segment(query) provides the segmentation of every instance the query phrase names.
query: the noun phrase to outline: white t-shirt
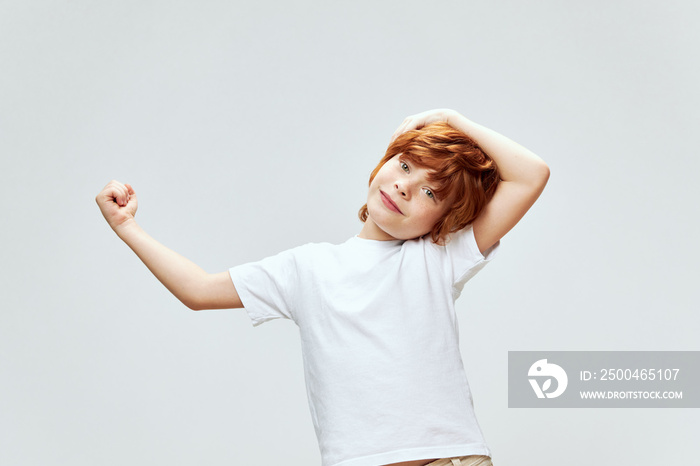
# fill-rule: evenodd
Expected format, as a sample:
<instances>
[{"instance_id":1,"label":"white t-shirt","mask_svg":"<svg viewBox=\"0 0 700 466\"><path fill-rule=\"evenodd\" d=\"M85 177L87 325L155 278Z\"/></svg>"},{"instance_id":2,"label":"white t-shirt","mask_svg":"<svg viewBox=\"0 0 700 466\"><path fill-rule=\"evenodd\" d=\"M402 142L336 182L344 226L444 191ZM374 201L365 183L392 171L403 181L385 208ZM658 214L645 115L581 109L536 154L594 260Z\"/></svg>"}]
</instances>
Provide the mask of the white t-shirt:
<instances>
[{"instance_id":1,"label":"white t-shirt","mask_svg":"<svg viewBox=\"0 0 700 466\"><path fill-rule=\"evenodd\" d=\"M467 282L493 257L498 244L482 255L479 251L470 226L452 236L446 246L437 246L429 239L378 241L353 237L338 246L326 243L304 245L254 263L231 268L230 275L244 306L254 325L278 318L291 319L299 326L308 399L324 466L374 466L409 460L475 455L491 456L474 414L471 394L460 353L454 302Z\"/></svg>"}]
</instances>

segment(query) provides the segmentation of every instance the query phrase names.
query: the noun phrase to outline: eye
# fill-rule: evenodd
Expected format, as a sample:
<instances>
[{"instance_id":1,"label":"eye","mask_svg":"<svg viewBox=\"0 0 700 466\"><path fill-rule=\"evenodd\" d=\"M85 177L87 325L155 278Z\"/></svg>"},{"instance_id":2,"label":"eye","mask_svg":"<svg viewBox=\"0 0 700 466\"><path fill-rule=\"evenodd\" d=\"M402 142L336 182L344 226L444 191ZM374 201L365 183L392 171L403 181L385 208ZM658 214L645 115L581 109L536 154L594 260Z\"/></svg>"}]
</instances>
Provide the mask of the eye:
<instances>
[{"instance_id":1,"label":"eye","mask_svg":"<svg viewBox=\"0 0 700 466\"><path fill-rule=\"evenodd\" d=\"M424 191L429 198L434 199L434 194L431 189L425 188Z\"/></svg>"},{"instance_id":2,"label":"eye","mask_svg":"<svg viewBox=\"0 0 700 466\"><path fill-rule=\"evenodd\" d=\"M408 173L409 172L409 168L407 164L404 162L400 162L400 165L403 170Z\"/></svg>"}]
</instances>

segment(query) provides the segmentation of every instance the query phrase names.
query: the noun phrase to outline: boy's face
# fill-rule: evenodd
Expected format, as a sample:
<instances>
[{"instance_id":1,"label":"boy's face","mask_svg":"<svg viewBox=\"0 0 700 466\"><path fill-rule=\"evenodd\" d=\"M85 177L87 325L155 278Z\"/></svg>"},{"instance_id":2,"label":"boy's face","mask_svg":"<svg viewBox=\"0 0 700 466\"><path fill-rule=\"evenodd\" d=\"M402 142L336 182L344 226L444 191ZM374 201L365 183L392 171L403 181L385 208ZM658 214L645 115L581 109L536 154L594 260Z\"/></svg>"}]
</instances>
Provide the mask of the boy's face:
<instances>
[{"instance_id":1,"label":"boy's face","mask_svg":"<svg viewBox=\"0 0 700 466\"><path fill-rule=\"evenodd\" d=\"M369 187L367 205L369 214L363 231L373 232L374 239L414 239L429 233L451 204L448 199L438 200L434 194L435 187L428 179L429 170L414 165L399 154L385 163L376 175Z\"/></svg>"}]
</instances>

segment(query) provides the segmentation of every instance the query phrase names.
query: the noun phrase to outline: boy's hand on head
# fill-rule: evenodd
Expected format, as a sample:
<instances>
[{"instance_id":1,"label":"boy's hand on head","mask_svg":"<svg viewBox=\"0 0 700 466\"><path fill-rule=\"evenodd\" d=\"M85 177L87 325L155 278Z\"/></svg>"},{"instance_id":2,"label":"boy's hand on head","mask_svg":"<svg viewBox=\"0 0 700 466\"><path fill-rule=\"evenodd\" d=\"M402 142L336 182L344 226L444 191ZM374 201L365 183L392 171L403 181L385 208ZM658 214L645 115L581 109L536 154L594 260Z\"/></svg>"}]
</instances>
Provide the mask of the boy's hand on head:
<instances>
[{"instance_id":1,"label":"boy's hand on head","mask_svg":"<svg viewBox=\"0 0 700 466\"><path fill-rule=\"evenodd\" d=\"M136 195L131 185L112 180L103 189L96 197L96 201L103 215L110 226L114 230L124 223L134 219L138 205Z\"/></svg>"},{"instance_id":2,"label":"boy's hand on head","mask_svg":"<svg viewBox=\"0 0 700 466\"><path fill-rule=\"evenodd\" d=\"M451 119L461 115L452 109L435 109L413 115L406 118L392 136L391 140L392 142L399 136L405 132L421 128L432 123L443 122L450 124Z\"/></svg>"}]
</instances>

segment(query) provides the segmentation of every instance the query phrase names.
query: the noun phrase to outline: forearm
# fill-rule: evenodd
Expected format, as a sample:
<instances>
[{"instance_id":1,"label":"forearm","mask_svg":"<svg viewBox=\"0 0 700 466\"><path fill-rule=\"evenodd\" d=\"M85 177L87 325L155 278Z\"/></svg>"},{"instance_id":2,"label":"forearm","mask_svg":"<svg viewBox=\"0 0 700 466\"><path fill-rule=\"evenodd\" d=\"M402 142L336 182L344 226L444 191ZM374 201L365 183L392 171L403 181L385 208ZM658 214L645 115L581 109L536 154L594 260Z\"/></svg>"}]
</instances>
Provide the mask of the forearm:
<instances>
[{"instance_id":1,"label":"forearm","mask_svg":"<svg viewBox=\"0 0 700 466\"><path fill-rule=\"evenodd\" d=\"M495 161L498 167L502 181L521 183L543 188L549 176L549 169L542 159L526 148L495 131L473 122L455 111L448 119L448 124L462 131L476 141L485 153Z\"/></svg>"},{"instance_id":2,"label":"forearm","mask_svg":"<svg viewBox=\"0 0 700 466\"><path fill-rule=\"evenodd\" d=\"M206 272L194 263L158 242L149 235L133 220L128 220L114 229L117 234L136 254L147 267L166 288L185 305L192 309L198 308L201 299L202 289L208 276Z\"/></svg>"}]
</instances>

